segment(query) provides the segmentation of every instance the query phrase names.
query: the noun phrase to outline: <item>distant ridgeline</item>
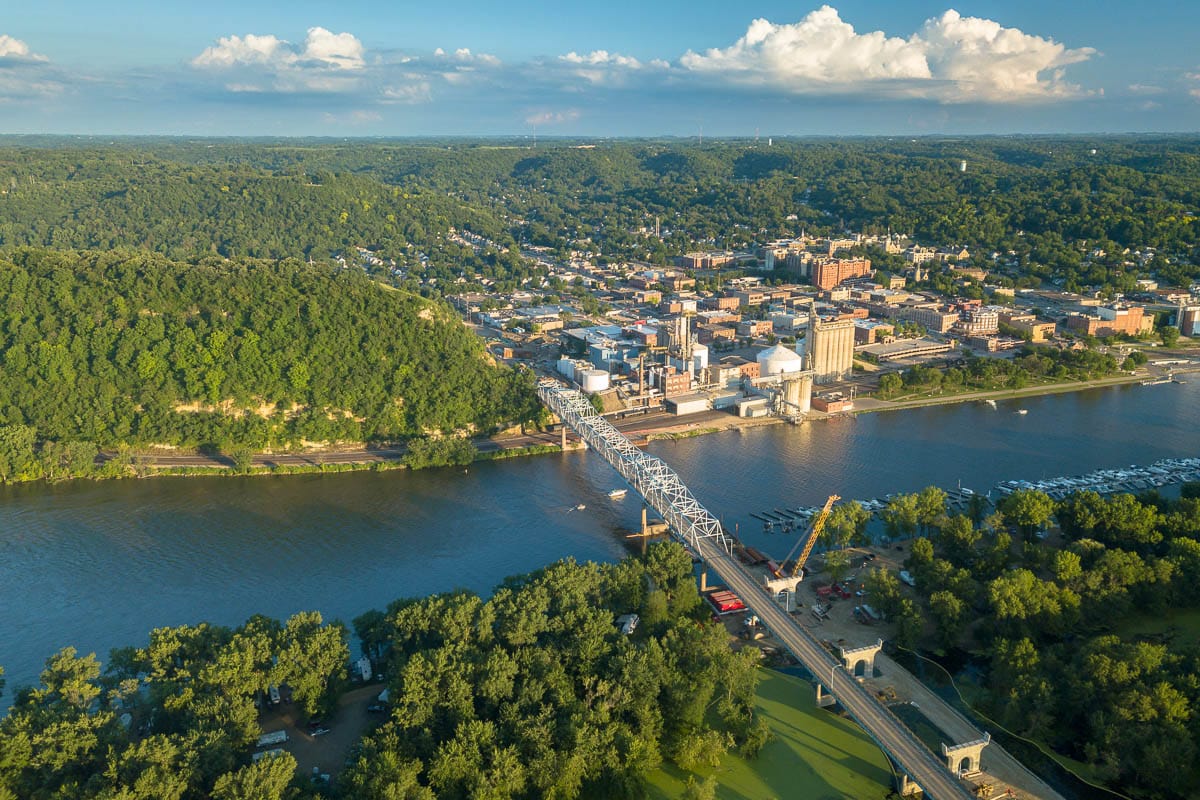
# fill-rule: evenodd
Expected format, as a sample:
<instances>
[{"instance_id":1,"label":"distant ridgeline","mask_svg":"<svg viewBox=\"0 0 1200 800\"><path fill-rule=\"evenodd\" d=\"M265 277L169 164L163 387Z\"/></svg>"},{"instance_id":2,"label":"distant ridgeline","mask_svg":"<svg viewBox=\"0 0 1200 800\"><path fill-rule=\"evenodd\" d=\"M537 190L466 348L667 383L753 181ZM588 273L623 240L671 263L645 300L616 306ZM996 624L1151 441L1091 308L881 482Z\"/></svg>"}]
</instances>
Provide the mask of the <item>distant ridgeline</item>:
<instances>
[{"instance_id":1,"label":"distant ridgeline","mask_svg":"<svg viewBox=\"0 0 1200 800\"><path fill-rule=\"evenodd\" d=\"M385 289L357 270L338 271L297 261L209 260L185 263L138 251L88 252L23 249L0 261L0 433L0 462L11 447L24 448L24 440L88 443L108 449L125 443L262 447L301 441L391 440L429 434L487 430L503 423L529 418L538 411L531 374L494 365L479 341L444 305L399 291ZM21 465L1 462L0 478L19 477Z\"/></svg>"},{"instance_id":2,"label":"distant ridgeline","mask_svg":"<svg viewBox=\"0 0 1200 800\"><path fill-rule=\"evenodd\" d=\"M546 141L533 150L522 140L398 140L388 141L119 139L103 146L55 137L0 137L0 249L26 245L72 248L137 247L180 259L204 256L328 259L363 245L395 268L393 279L436 295L445 286L510 291L539 269L520 254L518 244L551 247L561 258L576 250L661 263L707 242L738 252L778 237L855 231L911 233L920 243L969 248L972 265L992 272L996 279L1034 286L1051 278L1074 290L1086 286L1133 293L1139 274L1152 273L1162 284L1185 285L1200 275L1200 136L1094 136L1001 137L721 140L699 144L670 140ZM871 248L874 266L895 272L908 266L899 255ZM486 238L477 249L448 236L451 227Z\"/></svg>"}]
</instances>

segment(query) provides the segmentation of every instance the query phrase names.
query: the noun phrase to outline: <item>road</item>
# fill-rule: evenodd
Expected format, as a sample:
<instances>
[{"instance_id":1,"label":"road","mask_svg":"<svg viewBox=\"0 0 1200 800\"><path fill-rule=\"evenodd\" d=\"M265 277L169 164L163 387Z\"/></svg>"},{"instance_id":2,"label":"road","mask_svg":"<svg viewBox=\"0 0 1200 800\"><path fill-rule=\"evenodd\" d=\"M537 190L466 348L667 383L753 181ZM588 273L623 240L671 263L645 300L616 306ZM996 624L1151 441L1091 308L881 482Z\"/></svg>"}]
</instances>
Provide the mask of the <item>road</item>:
<instances>
[{"instance_id":1,"label":"road","mask_svg":"<svg viewBox=\"0 0 1200 800\"><path fill-rule=\"evenodd\" d=\"M828 687L851 717L870 734L912 780L919 784L927 796L936 800L968 799L972 797L960 780L947 769L945 763L920 742L902 722L888 711L871 693L859 684L807 629L783 611L752 576L714 541L700 539L699 554L758 617L777 639L824 685Z\"/></svg>"},{"instance_id":2,"label":"road","mask_svg":"<svg viewBox=\"0 0 1200 800\"><path fill-rule=\"evenodd\" d=\"M255 467L300 466L314 466L344 464L367 464L402 460L406 450L402 447L369 447L334 451L302 453L255 454L251 461ZM227 468L233 465L232 457L224 454L148 452L134 455L135 462L141 466L162 469L196 467L211 468ZM534 432L518 435L475 439L477 452L486 453L506 449L516 449L542 445L559 445L560 435L556 432ZM679 418L661 411L655 411L613 422L615 426L634 438L680 425ZM718 421L731 421L730 415L722 411L709 411L689 417L687 422L702 426ZM101 462L112 458L113 454L105 453L100 456ZM572 433L569 439L578 439Z\"/></svg>"}]
</instances>

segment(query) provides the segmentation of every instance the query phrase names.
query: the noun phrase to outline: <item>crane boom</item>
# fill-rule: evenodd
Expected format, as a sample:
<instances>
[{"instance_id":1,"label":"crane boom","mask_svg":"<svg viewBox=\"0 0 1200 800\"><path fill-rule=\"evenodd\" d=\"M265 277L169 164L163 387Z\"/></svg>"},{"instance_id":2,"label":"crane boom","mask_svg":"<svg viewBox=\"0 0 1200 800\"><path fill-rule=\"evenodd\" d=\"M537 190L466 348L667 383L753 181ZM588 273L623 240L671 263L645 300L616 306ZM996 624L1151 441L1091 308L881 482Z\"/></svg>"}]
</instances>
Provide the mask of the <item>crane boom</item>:
<instances>
[{"instance_id":1,"label":"crane boom","mask_svg":"<svg viewBox=\"0 0 1200 800\"><path fill-rule=\"evenodd\" d=\"M803 550L793 566L791 577L798 575L803 565L807 560L831 512L833 504L841 498L836 495L830 495L821 511L814 518L808 529L806 537L802 536L793 547L776 572L776 577L781 578L785 577L783 573L783 566L803 543Z\"/></svg>"}]
</instances>

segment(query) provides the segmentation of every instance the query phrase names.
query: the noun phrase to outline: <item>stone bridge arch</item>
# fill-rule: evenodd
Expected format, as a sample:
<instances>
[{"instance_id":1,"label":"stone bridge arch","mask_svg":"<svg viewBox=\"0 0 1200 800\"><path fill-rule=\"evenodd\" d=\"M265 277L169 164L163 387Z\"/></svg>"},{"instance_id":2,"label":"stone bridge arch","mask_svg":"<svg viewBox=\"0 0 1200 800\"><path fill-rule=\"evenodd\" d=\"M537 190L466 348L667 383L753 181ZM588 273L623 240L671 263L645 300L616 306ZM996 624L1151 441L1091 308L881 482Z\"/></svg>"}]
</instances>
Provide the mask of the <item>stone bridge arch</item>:
<instances>
[{"instance_id":1,"label":"stone bridge arch","mask_svg":"<svg viewBox=\"0 0 1200 800\"><path fill-rule=\"evenodd\" d=\"M942 754L946 759L947 768L954 774L961 776L968 776L982 771L981 762L982 749L990 743L990 733L985 733L982 739L950 746L942 742L941 747Z\"/></svg>"},{"instance_id":2,"label":"stone bridge arch","mask_svg":"<svg viewBox=\"0 0 1200 800\"><path fill-rule=\"evenodd\" d=\"M874 676L874 664L876 656L882 648L883 640L879 639L875 644L849 649L840 647L840 653L843 665L848 675L857 678L870 678Z\"/></svg>"}]
</instances>

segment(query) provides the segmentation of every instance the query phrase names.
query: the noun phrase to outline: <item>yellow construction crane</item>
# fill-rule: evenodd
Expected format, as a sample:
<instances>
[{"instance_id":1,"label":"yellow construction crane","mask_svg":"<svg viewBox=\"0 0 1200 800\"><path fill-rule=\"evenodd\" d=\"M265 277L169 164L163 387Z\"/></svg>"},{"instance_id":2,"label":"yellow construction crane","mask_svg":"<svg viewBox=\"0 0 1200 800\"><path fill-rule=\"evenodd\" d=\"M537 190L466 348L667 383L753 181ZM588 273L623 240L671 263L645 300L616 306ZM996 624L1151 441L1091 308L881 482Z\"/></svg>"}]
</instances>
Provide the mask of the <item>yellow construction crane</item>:
<instances>
[{"instance_id":1,"label":"yellow construction crane","mask_svg":"<svg viewBox=\"0 0 1200 800\"><path fill-rule=\"evenodd\" d=\"M815 516L807 531L807 536L803 535L799 538L787 556L778 566L774 573L777 578L796 577L809 557L814 546L831 512L832 507L841 497L831 494L820 512ZM803 549L793 566L790 576L784 576L784 565L792 556L803 543Z\"/></svg>"}]
</instances>

